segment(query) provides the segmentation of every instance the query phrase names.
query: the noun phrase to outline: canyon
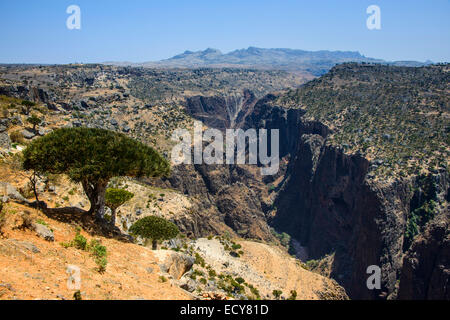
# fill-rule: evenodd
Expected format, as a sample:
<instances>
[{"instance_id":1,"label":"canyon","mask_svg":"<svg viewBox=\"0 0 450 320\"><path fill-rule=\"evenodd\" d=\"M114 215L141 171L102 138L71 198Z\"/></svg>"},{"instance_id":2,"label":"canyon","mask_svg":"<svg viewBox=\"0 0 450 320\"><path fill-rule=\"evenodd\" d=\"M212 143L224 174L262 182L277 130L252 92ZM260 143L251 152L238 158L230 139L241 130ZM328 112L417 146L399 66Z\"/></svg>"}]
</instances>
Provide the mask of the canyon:
<instances>
[{"instance_id":1,"label":"canyon","mask_svg":"<svg viewBox=\"0 0 450 320\"><path fill-rule=\"evenodd\" d=\"M178 104L176 108L165 105L168 98L166 90L153 103L145 90L136 91L139 86L132 86L129 92L115 89L99 95L95 102L88 97L97 95L94 90L72 98L66 89L50 90L41 86L1 85L0 94L17 98L34 100L55 107L58 125L87 125L120 130L150 144L155 143L157 135L170 137L171 125L192 129L193 120L200 120L208 128L225 129L279 129L280 169L276 175L262 176L259 170L261 166L234 164L229 165L185 164L174 166L170 177L157 180L143 179L138 182L159 188L172 189L190 199L189 214L173 214L170 218L188 237L197 238L227 234L249 240L275 244L282 247L282 233L290 237L285 249L313 265L314 271L337 281L352 299L449 299L450 253L449 214L450 188L448 165L448 101L448 82L448 66L413 68L345 64L334 68L326 75L302 86L298 90L278 87L258 92L252 89L234 88L219 92L209 89L205 92L180 93L178 87L169 93ZM384 105L378 102L383 99L392 104L402 101L392 109L409 112L420 105L427 118L418 124L424 126L440 147L430 151L430 158L436 154L437 166L430 167L421 162L421 170L400 174L417 155L405 154L405 159L390 159L389 151L399 147L410 147L403 141L394 143L403 133L394 126L391 133L379 121L367 120L370 125L360 123L348 130L346 126L378 112L353 107L365 99L364 95L371 98L373 110L381 110ZM123 77L123 88L138 83L144 88L153 84L134 69L119 68L115 70L101 70L112 80ZM374 264L381 268L381 290L369 290L366 285L367 268ZM99 82L97 75L78 77L84 67L74 67L74 74L62 78L66 84L82 83L91 76ZM346 93L345 81L358 87L345 96L345 110L338 110L339 92ZM387 94L395 88L391 77L405 78L405 92ZM89 115L92 110L99 110L97 114L113 111L100 122L96 117L74 117L77 111ZM431 77L429 89L417 87L417 83L427 80L420 71ZM156 119L149 128L139 124L148 114L149 119ZM398 115L380 112L381 116L394 123ZM169 152L172 144L159 143L162 152ZM120 109L121 104L128 106L136 103L136 108ZM72 101L83 101L80 106L74 109ZM292 98L302 94L305 101L298 101ZM321 86L331 81L331 91ZM413 84L420 94L410 94ZM418 103L417 96L431 100ZM430 205L432 214L423 219ZM372 131L365 136L359 136L363 130ZM10 71L5 78L15 81ZM413 226L416 230L412 237L408 233ZM420 223L411 223L417 215ZM110 87L110 80L105 80L105 87ZM427 111L428 104L436 109ZM71 122L61 119L71 116ZM265 73L258 80L265 81ZM373 91L381 94L376 99ZM435 141L429 138L429 147ZM121 124L111 124L111 119ZM109 109L108 104L118 105Z\"/></svg>"}]
</instances>

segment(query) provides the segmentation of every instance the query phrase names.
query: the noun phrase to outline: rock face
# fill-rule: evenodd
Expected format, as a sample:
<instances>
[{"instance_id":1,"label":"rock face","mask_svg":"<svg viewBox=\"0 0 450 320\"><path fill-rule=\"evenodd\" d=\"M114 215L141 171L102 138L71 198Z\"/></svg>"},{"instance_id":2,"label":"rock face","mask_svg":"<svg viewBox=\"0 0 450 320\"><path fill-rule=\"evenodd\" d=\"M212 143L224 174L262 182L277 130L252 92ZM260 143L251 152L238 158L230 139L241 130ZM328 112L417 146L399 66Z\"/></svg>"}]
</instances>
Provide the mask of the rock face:
<instances>
[{"instance_id":1,"label":"rock face","mask_svg":"<svg viewBox=\"0 0 450 320\"><path fill-rule=\"evenodd\" d=\"M9 183L7 182L1 182L0 180L0 194L2 194L8 198L14 199L20 202L21 203L29 203L29 201L22 196L17 190L16 188Z\"/></svg>"},{"instance_id":2,"label":"rock face","mask_svg":"<svg viewBox=\"0 0 450 320\"><path fill-rule=\"evenodd\" d=\"M400 282L398 297L400 299L415 299L419 300L430 299L441 299L450 300L450 231L449 225L450 217L448 209L447 212L431 223L423 234L419 236L413 244L411 249L405 257L403 261L403 267Z\"/></svg>"},{"instance_id":3,"label":"rock face","mask_svg":"<svg viewBox=\"0 0 450 320\"><path fill-rule=\"evenodd\" d=\"M50 99L49 93L41 88L31 86L13 85L8 86L4 86L0 87L0 95L4 95L11 96L16 98L45 103L48 103Z\"/></svg>"},{"instance_id":4,"label":"rock face","mask_svg":"<svg viewBox=\"0 0 450 320\"><path fill-rule=\"evenodd\" d=\"M229 167L195 166L194 171L184 168L183 174L175 174L171 181L172 186L192 196L205 195L203 204L217 208L224 223L240 235L251 238L255 236L256 225L260 224L262 230L267 222L271 223L278 232L286 232L301 243L308 251L310 259L320 259L327 255L333 255L330 275L345 287L350 297L356 299L381 299L446 298L448 278L448 247L442 225L416 237L412 245L408 247L405 235L410 213L422 206L426 198L420 190L424 188L420 177L393 181L377 181L368 176L371 163L360 155L346 155L344 150L327 144L327 137L330 130L320 122L302 120L303 111L270 106L267 102L273 99L270 95L256 103L236 122L242 129L253 128L280 129L280 157L290 160L274 204L277 214L272 220L268 214L272 205L264 201L264 183L270 181L270 177L263 178L253 175L245 168ZM447 172L439 172L428 176L434 183L433 199L440 203L448 197L449 176ZM366 283L368 277L367 268L372 265L381 267L381 290L368 290ZM442 221L449 208L436 208L433 221ZM270 233L258 233L265 240L271 239ZM222 112L213 108L208 113ZM422 289L415 284L423 282Z\"/></svg>"},{"instance_id":5,"label":"rock face","mask_svg":"<svg viewBox=\"0 0 450 320\"><path fill-rule=\"evenodd\" d=\"M225 97L211 97L197 96L186 99L186 109L193 117L201 121L209 127L217 129L223 129L236 127L239 121L242 120L247 112L252 109L257 100L254 94L248 90L244 90L242 94L229 95Z\"/></svg>"},{"instance_id":6,"label":"rock face","mask_svg":"<svg viewBox=\"0 0 450 320\"><path fill-rule=\"evenodd\" d=\"M11 141L9 136L7 132L0 132L0 148L8 150L11 148Z\"/></svg>"},{"instance_id":7,"label":"rock face","mask_svg":"<svg viewBox=\"0 0 450 320\"><path fill-rule=\"evenodd\" d=\"M165 250L161 250L152 252L157 256L161 263L159 264L161 272L170 274L174 279L178 280L187 272L191 269L194 263L195 259L185 254L179 253L173 251Z\"/></svg>"},{"instance_id":8,"label":"rock face","mask_svg":"<svg viewBox=\"0 0 450 320\"><path fill-rule=\"evenodd\" d=\"M385 183L366 179L370 163L359 155L346 155L342 150L326 144L327 129L319 123L299 121L298 146L293 154L286 174L285 181L274 204L278 208L276 217L271 221L277 230L286 232L306 246L311 259L319 259L329 254L335 253L331 276L344 286L351 298L362 299L395 298L397 293L396 283L403 271L403 264L405 233L408 215L422 204L414 203L414 190L422 187L417 179ZM382 271L381 281L382 285L381 290L369 290L366 285L367 276L366 269L372 265L378 265ZM439 182L436 188L434 198L448 198L448 174L442 171L433 178ZM437 288L432 289L438 297L445 298L441 294L448 279L448 273L441 271L440 276L447 279L436 283ZM436 235L430 240L437 248L444 235ZM424 246L418 244L409 248L408 255L414 255L416 250ZM430 274L438 266L422 266ZM444 208L435 212L436 217L442 216L448 208ZM445 260L445 252L438 254ZM446 265L444 260L441 265L448 267L448 259ZM400 281L400 291L403 285L408 286ZM425 233L424 238L431 237ZM415 285L408 280L409 285ZM416 273L416 277L422 277Z\"/></svg>"}]
</instances>

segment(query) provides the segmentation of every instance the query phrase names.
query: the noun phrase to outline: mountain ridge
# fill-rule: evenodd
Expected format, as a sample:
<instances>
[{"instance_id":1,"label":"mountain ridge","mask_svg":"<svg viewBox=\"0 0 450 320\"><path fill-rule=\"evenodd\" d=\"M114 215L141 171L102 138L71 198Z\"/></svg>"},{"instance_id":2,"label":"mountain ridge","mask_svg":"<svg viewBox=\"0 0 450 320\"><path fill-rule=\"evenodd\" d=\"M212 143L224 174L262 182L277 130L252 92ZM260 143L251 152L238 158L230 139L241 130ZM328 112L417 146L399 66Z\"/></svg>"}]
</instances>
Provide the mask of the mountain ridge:
<instances>
[{"instance_id":1,"label":"mountain ridge","mask_svg":"<svg viewBox=\"0 0 450 320\"><path fill-rule=\"evenodd\" d=\"M239 49L226 53L222 53L219 49L209 48L204 50L194 51L187 50L170 58L157 61L151 61L139 63L123 62L106 62L106 64L125 66L165 68L203 68L208 67L212 68L225 67L243 68L274 69L297 72L305 72L317 76L324 74L336 64L348 62L357 62L376 63L411 66L422 66L430 63L430 61L425 62L409 61L397 61L391 62L380 59L367 57L363 55L358 51L332 51L328 50L310 51L298 49L280 48L260 48L251 46L246 49Z\"/></svg>"}]
</instances>

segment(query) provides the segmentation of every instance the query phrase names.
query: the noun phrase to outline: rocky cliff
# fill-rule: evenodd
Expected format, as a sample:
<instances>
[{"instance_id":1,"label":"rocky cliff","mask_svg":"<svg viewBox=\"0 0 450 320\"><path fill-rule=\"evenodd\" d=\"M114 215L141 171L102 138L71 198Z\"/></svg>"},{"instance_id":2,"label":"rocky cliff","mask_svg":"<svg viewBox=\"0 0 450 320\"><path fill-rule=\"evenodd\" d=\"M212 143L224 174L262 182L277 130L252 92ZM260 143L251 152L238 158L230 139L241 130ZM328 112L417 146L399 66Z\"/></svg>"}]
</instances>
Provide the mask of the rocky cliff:
<instances>
[{"instance_id":1,"label":"rocky cliff","mask_svg":"<svg viewBox=\"0 0 450 320\"><path fill-rule=\"evenodd\" d=\"M415 240L410 248L406 249L404 244L409 215L426 202L422 189L427 188L420 177L402 180L386 181L368 178L370 162L358 154L348 155L342 149L327 144L327 134L329 129L320 123L303 121L297 114L275 108L273 114L283 113L287 115L287 123L293 120L298 130L297 139L292 139L292 126L284 126L289 133L284 147L285 151L292 150L290 141L297 141L283 182L274 205L278 209L272 223L277 230L288 233L308 249L310 259L320 259L327 255L333 255L334 259L331 266L331 276L344 286L352 298L362 299L395 298L400 281L400 298L408 299L433 297L445 298L447 293L448 271L448 217L448 208L445 204L445 199L448 195L448 174L446 170L430 176L434 186L433 194L427 195L427 197L445 205L434 208L434 219L442 222L436 226L430 226L428 230ZM371 291L366 287L367 269L369 265L378 265L382 271L382 286L380 290ZM418 289L417 279L421 279L423 289ZM433 276L435 280L434 285L428 282ZM421 193L423 199L416 201ZM405 264L402 262L406 253ZM280 135L282 140L286 135Z\"/></svg>"},{"instance_id":2,"label":"rocky cliff","mask_svg":"<svg viewBox=\"0 0 450 320\"><path fill-rule=\"evenodd\" d=\"M280 129L280 156L289 161L287 168L276 177L249 176L244 169L238 175L236 169L197 167L196 172L201 178L204 194L215 203L227 225L234 230L265 230L254 226L256 222L261 226L268 222L279 232L286 232L308 250L310 260L319 260L326 257L331 276L344 286L352 299L403 299L448 298L448 215L449 179L447 171L443 170L427 175L417 175L401 179L379 179L371 174L374 164L359 153L347 153L344 148L331 145L327 139L331 130L321 122L304 119L305 111L298 109L289 109L269 104L275 97L270 95L258 101L242 120L242 128ZM408 235L413 215L420 211L430 201L437 203L427 221L422 219L417 227L421 235L413 237ZM381 290L369 290L366 284L367 268L372 265L381 267ZM281 182L277 187L276 197L273 203L263 201L268 184L281 176ZM186 193L197 189L188 181L184 181ZM186 179L190 176L182 174L173 179ZM243 236L255 237L254 233L242 232ZM267 232L259 233L266 240L270 239ZM232 185L239 181L239 189ZM262 191L254 195L255 190Z\"/></svg>"}]
</instances>

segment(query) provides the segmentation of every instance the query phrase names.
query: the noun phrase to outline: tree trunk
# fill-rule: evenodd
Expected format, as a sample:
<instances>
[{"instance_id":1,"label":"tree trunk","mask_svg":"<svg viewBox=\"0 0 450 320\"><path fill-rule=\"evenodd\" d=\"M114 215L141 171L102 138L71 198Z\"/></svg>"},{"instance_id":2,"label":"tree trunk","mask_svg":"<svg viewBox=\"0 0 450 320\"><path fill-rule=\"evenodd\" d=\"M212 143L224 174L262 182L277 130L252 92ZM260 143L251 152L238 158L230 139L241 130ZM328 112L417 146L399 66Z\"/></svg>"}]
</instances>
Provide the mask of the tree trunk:
<instances>
[{"instance_id":1,"label":"tree trunk","mask_svg":"<svg viewBox=\"0 0 450 320\"><path fill-rule=\"evenodd\" d=\"M103 180L93 183L86 180L82 182L83 188L90 202L91 206L89 212L89 214L95 215L99 219L104 219L105 207L105 198L106 188L109 180Z\"/></svg>"},{"instance_id":2,"label":"tree trunk","mask_svg":"<svg viewBox=\"0 0 450 320\"><path fill-rule=\"evenodd\" d=\"M112 226L115 226L116 224L116 208L111 208L111 221L110 221Z\"/></svg>"},{"instance_id":3,"label":"tree trunk","mask_svg":"<svg viewBox=\"0 0 450 320\"><path fill-rule=\"evenodd\" d=\"M157 244L158 244L157 240L152 240L152 250L157 250Z\"/></svg>"}]
</instances>

